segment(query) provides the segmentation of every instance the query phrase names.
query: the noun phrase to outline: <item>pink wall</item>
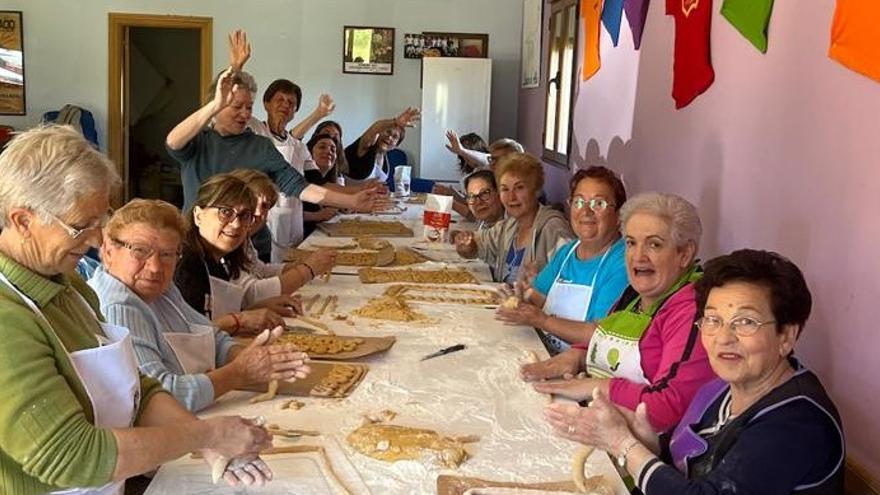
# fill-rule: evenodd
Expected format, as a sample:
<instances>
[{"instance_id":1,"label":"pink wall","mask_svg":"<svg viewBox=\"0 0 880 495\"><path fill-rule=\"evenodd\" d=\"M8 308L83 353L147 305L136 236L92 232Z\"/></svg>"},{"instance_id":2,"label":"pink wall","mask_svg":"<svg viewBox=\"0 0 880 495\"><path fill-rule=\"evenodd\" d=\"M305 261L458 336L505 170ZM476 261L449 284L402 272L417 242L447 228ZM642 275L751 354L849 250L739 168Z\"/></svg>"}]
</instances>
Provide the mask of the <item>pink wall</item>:
<instances>
[{"instance_id":1,"label":"pink wall","mask_svg":"<svg viewBox=\"0 0 880 495\"><path fill-rule=\"evenodd\" d=\"M684 110L675 112L671 92L673 21L665 15L662 0L651 4L640 56L635 102L622 101L620 111L634 111L631 140L614 140L606 155L596 142L574 145L575 166L603 163L624 173L630 193L651 190L674 192L688 198L700 208L705 230L701 252L703 259L741 247L772 249L789 257L805 271L814 297L814 311L797 349L798 355L818 373L842 412L847 434L849 454L875 474L880 472L880 425L875 419L880 406L880 339L875 306L880 288L880 85L837 64L826 57L834 1L777 2L771 22L769 52L762 56L719 15L721 0L715 0L712 39L712 52L717 82ZM531 152L539 151L544 88L520 91L519 138ZM548 165L548 193L553 201L563 199L568 171ZM634 56L629 47L603 52L603 59ZM581 97L575 112L589 112L595 106ZM586 93L593 80L579 86L579 93ZM604 98L621 97L610 90Z\"/></svg>"}]
</instances>

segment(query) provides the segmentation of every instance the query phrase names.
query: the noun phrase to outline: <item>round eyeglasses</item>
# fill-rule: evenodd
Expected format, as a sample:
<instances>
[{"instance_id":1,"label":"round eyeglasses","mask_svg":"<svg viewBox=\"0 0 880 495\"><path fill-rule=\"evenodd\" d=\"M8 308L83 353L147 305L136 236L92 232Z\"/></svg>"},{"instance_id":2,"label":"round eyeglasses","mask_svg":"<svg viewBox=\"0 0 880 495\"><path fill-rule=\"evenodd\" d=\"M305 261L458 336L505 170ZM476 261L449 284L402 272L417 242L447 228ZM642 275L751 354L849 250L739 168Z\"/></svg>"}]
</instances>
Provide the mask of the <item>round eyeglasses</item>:
<instances>
[{"instance_id":1,"label":"round eyeglasses","mask_svg":"<svg viewBox=\"0 0 880 495\"><path fill-rule=\"evenodd\" d=\"M602 198L590 198L589 200L581 197L576 197L569 200L569 203L572 208L576 210L582 210L587 207L595 213L599 214L605 212L610 207L614 207L615 205Z\"/></svg>"},{"instance_id":2,"label":"round eyeglasses","mask_svg":"<svg viewBox=\"0 0 880 495\"><path fill-rule=\"evenodd\" d=\"M735 317L726 323L722 318L715 316L704 316L696 321L695 324L700 330L703 333L710 336L716 334L720 329L726 325L739 337L749 337L755 334L763 326L776 323L775 319L762 322L748 316Z\"/></svg>"},{"instance_id":3,"label":"round eyeglasses","mask_svg":"<svg viewBox=\"0 0 880 495\"><path fill-rule=\"evenodd\" d=\"M249 209L244 209L239 211L232 207L219 205L213 205L208 207L217 210L219 219L225 224L233 223L237 219L245 226L250 226L254 224L255 220L253 211Z\"/></svg>"}]
</instances>

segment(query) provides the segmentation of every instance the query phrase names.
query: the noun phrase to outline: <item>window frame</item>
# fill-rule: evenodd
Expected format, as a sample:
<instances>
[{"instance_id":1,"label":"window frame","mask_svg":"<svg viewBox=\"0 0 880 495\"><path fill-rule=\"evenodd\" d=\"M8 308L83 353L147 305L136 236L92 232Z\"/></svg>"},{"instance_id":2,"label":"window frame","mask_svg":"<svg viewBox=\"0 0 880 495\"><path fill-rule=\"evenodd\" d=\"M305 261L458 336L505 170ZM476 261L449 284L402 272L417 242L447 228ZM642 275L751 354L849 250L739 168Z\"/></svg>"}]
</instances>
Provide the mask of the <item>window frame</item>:
<instances>
[{"instance_id":1,"label":"window frame","mask_svg":"<svg viewBox=\"0 0 880 495\"><path fill-rule=\"evenodd\" d=\"M573 127L574 99L578 82L577 72L578 58L578 45L580 22L578 0L551 0L550 7L550 13L547 25L548 35L548 42L544 68L544 81L545 85L544 104L545 110L542 125L541 141L542 147L542 159L550 163L567 168L569 164ZM564 29L570 24L570 16L574 16L574 25L570 81L570 93L568 99L568 122L560 122L562 117L562 100L559 96L562 88L563 73L565 54L565 35L557 38L555 34L555 18L561 12L562 14L561 22ZM547 148L548 118L552 114L554 118L554 148ZM556 103L552 113L550 108L551 84L556 88ZM565 143L560 143L560 124L564 125L567 130ZM553 65L554 48L557 59L556 74L551 75L550 71ZM565 154L557 150L564 144Z\"/></svg>"}]
</instances>

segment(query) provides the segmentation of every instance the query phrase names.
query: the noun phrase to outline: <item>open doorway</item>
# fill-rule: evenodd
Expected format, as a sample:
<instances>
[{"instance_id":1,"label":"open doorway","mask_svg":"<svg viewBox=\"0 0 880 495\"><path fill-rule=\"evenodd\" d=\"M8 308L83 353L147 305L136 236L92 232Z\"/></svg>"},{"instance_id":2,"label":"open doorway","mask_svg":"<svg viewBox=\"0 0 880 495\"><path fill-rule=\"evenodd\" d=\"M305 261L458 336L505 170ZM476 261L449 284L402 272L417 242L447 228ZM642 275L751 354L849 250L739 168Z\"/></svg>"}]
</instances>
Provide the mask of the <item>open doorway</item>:
<instances>
[{"instance_id":1,"label":"open doorway","mask_svg":"<svg viewBox=\"0 0 880 495\"><path fill-rule=\"evenodd\" d=\"M127 14L110 14L110 95L108 132L109 154L116 164L124 182L123 197L117 202L121 203L135 197L163 199L179 206L183 205L178 165L166 152L163 139L171 128L199 107L211 80L211 42L212 20L208 18Z\"/></svg>"}]
</instances>

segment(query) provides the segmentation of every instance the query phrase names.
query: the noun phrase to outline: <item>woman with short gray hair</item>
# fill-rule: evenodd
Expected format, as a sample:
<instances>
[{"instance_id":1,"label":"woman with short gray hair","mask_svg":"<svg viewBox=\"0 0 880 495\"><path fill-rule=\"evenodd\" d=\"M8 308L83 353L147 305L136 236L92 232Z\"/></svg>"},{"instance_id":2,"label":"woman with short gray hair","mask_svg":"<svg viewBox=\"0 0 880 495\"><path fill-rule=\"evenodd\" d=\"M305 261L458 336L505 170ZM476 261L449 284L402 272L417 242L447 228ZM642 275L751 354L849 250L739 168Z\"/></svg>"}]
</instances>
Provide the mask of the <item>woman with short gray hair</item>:
<instances>
[{"instance_id":1,"label":"woman with short gray hair","mask_svg":"<svg viewBox=\"0 0 880 495\"><path fill-rule=\"evenodd\" d=\"M677 246L682 247L692 241L694 248L694 256L698 250L702 231L701 221L695 206L677 195L655 192L640 194L630 199L620 210L621 223L622 229L634 213L641 212L651 214L658 218L664 219L669 224L671 237Z\"/></svg>"},{"instance_id":2,"label":"woman with short gray hair","mask_svg":"<svg viewBox=\"0 0 880 495\"><path fill-rule=\"evenodd\" d=\"M236 416L201 421L187 411L153 379L139 375L128 328L104 324L99 313L97 296L73 270L85 252L101 243L101 229L107 219L111 190L121 182L112 164L71 127L50 126L30 130L14 138L0 157L0 310L0 450L0 493L34 495L48 492L122 494L125 478L144 473L196 449L202 451L209 463L223 456L251 458L246 471L228 472L225 478L230 484L262 482L271 478L271 471L256 455L272 443L268 431Z\"/></svg>"}]
</instances>

